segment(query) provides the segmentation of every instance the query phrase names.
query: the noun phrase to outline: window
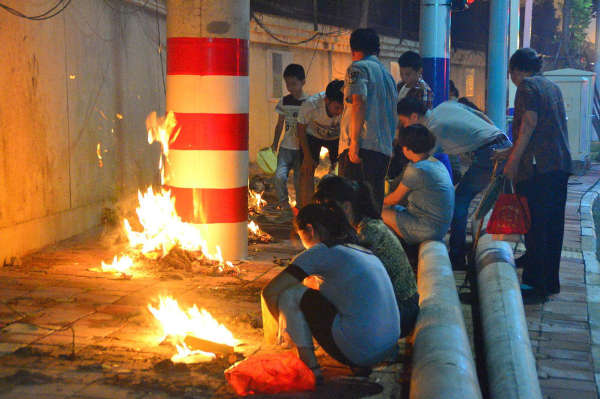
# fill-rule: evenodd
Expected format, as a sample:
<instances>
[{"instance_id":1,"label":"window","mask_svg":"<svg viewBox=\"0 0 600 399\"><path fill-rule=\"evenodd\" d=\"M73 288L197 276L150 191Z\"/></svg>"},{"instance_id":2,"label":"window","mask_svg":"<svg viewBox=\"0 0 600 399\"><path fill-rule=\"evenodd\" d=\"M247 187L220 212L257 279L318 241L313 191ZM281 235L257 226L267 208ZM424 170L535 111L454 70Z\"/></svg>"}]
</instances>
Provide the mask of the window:
<instances>
[{"instance_id":1,"label":"window","mask_svg":"<svg viewBox=\"0 0 600 399\"><path fill-rule=\"evenodd\" d=\"M286 66L292 63L293 58L291 53L282 51L269 51L267 60L268 64L267 69L267 95L269 99L276 100L280 98L286 93L285 84L283 77L283 72Z\"/></svg>"}]
</instances>

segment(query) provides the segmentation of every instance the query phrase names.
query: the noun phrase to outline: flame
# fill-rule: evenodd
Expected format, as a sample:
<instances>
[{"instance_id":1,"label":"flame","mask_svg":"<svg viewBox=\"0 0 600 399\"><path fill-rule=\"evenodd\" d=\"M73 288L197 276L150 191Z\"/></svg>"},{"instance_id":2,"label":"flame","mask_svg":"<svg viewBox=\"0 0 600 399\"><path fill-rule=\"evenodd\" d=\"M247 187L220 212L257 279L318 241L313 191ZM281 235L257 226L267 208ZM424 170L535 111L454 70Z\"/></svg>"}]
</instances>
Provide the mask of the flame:
<instances>
[{"instance_id":1,"label":"flame","mask_svg":"<svg viewBox=\"0 0 600 399\"><path fill-rule=\"evenodd\" d=\"M253 221L252 220L249 224L248 222L248 228L252 233L257 234L259 233L260 229L258 225Z\"/></svg>"},{"instance_id":2,"label":"flame","mask_svg":"<svg viewBox=\"0 0 600 399\"><path fill-rule=\"evenodd\" d=\"M204 309L199 309L195 304L186 310L181 309L177 301L170 296L163 297L159 297L159 304L158 308L154 308L151 304L148 304L148 309L160 323L162 330L160 342L168 338L173 342L177 349L177 353L170 359L174 362L189 362L191 356L196 361L205 361L213 359L215 355L211 353L200 351L191 351L184 341L186 336L190 336L217 343L233 346L237 345L239 342L227 328L212 317L209 312Z\"/></svg>"},{"instance_id":3,"label":"flame","mask_svg":"<svg viewBox=\"0 0 600 399\"><path fill-rule=\"evenodd\" d=\"M123 115L119 113L116 113L116 118L120 120L124 119L123 118Z\"/></svg>"},{"instance_id":4,"label":"flame","mask_svg":"<svg viewBox=\"0 0 600 399\"><path fill-rule=\"evenodd\" d=\"M69 78L72 80L76 79L76 75L72 74L71 75L70 73Z\"/></svg>"},{"instance_id":5,"label":"flame","mask_svg":"<svg viewBox=\"0 0 600 399\"><path fill-rule=\"evenodd\" d=\"M121 273L127 275L133 275L131 270L134 264L133 260L128 256L126 255L119 258L115 255L114 259L112 264L107 264L102 261L101 264L101 270L104 272L114 272Z\"/></svg>"},{"instance_id":6,"label":"flame","mask_svg":"<svg viewBox=\"0 0 600 399\"><path fill-rule=\"evenodd\" d=\"M146 193L138 192L139 207L135 210L144 231L139 232L133 231L128 220L124 220L124 227L131 246L140 249L143 254L158 250L165 256L177 243L185 250L195 251L200 250L210 259L215 258L208 256L208 247L197 228L190 224L182 222L175 209L175 199L171 197L170 190L161 189L159 193L154 193L152 187L148 187Z\"/></svg>"},{"instance_id":7,"label":"flame","mask_svg":"<svg viewBox=\"0 0 600 399\"><path fill-rule=\"evenodd\" d=\"M288 197L288 201L289 205L293 208L295 208L297 203L295 199L292 199L289 195Z\"/></svg>"},{"instance_id":8,"label":"flame","mask_svg":"<svg viewBox=\"0 0 600 399\"><path fill-rule=\"evenodd\" d=\"M99 143L97 144L96 153L99 161L98 163L100 168L104 167L103 166L103 162L101 152L101 143Z\"/></svg>"},{"instance_id":9,"label":"flame","mask_svg":"<svg viewBox=\"0 0 600 399\"><path fill-rule=\"evenodd\" d=\"M174 112L170 110L165 117L157 117L156 112L151 112L146 119L146 126L148 133L148 143L159 142L161 146L162 152L159 162L159 169L161 172L161 184L164 184L166 179L165 174L165 167L168 163L168 159L169 145L173 143L177 138L180 132L180 128L173 132L177 124Z\"/></svg>"},{"instance_id":10,"label":"flame","mask_svg":"<svg viewBox=\"0 0 600 399\"><path fill-rule=\"evenodd\" d=\"M262 209L267 203L263 198L262 200L262 193L256 192L249 188L249 198L250 204L249 209L254 211L259 213Z\"/></svg>"},{"instance_id":11,"label":"flame","mask_svg":"<svg viewBox=\"0 0 600 399\"><path fill-rule=\"evenodd\" d=\"M321 147L320 154L320 159L325 159L328 155L329 152L327 148L325 147Z\"/></svg>"}]
</instances>

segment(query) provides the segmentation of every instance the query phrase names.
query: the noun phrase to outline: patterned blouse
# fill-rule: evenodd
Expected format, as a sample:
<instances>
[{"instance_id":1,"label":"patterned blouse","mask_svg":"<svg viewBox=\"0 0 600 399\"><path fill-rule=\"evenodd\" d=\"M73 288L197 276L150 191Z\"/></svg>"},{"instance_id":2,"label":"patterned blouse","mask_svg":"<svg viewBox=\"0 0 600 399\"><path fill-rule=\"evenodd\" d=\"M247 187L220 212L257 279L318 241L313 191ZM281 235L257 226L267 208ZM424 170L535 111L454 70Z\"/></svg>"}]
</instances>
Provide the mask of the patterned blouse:
<instances>
[{"instance_id":1,"label":"patterned blouse","mask_svg":"<svg viewBox=\"0 0 600 399\"><path fill-rule=\"evenodd\" d=\"M360 245L370 249L382 262L391 280L397 302L403 301L411 297L417 293L417 288L416 281L413 270L409 262L405 252L400 242L393 232L385 225L381 219L373 219L365 217L358 225L357 229Z\"/></svg>"},{"instance_id":2,"label":"patterned blouse","mask_svg":"<svg viewBox=\"0 0 600 399\"><path fill-rule=\"evenodd\" d=\"M532 178L534 173L533 165L535 161L537 173L542 174L560 170L570 173L571 167L571 158L569 150L566 115L562 93L557 85L541 75L536 75L526 78L519 84L515 97L515 108L513 124L513 136L517 142L519 131L525 111L533 111L537 113L537 123L530 140L521 159L518 170L517 181L522 181Z\"/></svg>"}]
</instances>

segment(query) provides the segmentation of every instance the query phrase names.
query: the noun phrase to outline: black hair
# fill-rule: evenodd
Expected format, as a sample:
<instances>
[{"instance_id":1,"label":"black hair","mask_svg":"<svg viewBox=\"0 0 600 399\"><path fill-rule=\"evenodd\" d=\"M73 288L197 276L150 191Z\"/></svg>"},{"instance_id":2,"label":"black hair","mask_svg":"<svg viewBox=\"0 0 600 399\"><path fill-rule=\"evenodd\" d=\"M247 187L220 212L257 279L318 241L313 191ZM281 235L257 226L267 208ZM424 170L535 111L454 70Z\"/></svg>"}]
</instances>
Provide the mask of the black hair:
<instances>
[{"instance_id":1,"label":"black hair","mask_svg":"<svg viewBox=\"0 0 600 399\"><path fill-rule=\"evenodd\" d=\"M516 50L511 57L509 63L509 71L518 70L525 72L537 73L541 71L543 62L542 59L542 55L538 54L534 49L528 48L524 48Z\"/></svg>"},{"instance_id":2,"label":"black hair","mask_svg":"<svg viewBox=\"0 0 600 399\"><path fill-rule=\"evenodd\" d=\"M327 84L325 93L327 98L331 101L337 102L343 105L343 99L344 95L343 94L342 89L344 85L344 81L336 79Z\"/></svg>"},{"instance_id":3,"label":"black hair","mask_svg":"<svg viewBox=\"0 0 600 399\"><path fill-rule=\"evenodd\" d=\"M284 78L287 77L296 77L299 81L304 81L306 77L304 68L301 65L297 64L289 64L285 69L283 73Z\"/></svg>"},{"instance_id":4,"label":"black hair","mask_svg":"<svg viewBox=\"0 0 600 399\"><path fill-rule=\"evenodd\" d=\"M399 57L398 62L399 66L404 68L409 67L418 72L418 71L422 69L423 65L422 64L422 60L419 54L413 51L406 51Z\"/></svg>"},{"instance_id":5,"label":"black hair","mask_svg":"<svg viewBox=\"0 0 600 399\"><path fill-rule=\"evenodd\" d=\"M360 28L353 31L350 37L350 44L351 50L363 52L365 56L372 55L378 55L380 50L380 41L378 36L375 30L370 28Z\"/></svg>"},{"instance_id":6,"label":"black hair","mask_svg":"<svg viewBox=\"0 0 600 399\"><path fill-rule=\"evenodd\" d=\"M326 176L321 180L312 199L317 203L325 204L334 201L342 203L349 200L352 210L354 220L350 221L352 224L356 224L366 217L374 219L381 219L380 214L376 211L371 186L365 182L358 182L339 176Z\"/></svg>"},{"instance_id":7,"label":"black hair","mask_svg":"<svg viewBox=\"0 0 600 399\"><path fill-rule=\"evenodd\" d=\"M458 98L458 102L476 110L480 112L483 112L477 107L478 106L465 97Z\"/></svg>"},{"instance_id":8,"label":"black hair","mask_svg":"<svg viewBox=\"0 0 600 399\"><path fill-rule=\"evenodd\" d=\"M425 106L423 102L413 97L407 96L400 100L397 105L397 114L408 117L412 114L415 113L421 116L425 115L427 111L427 107Z\"/></svg>"},{"instance_id":9,"label":"black hair","mask_svg":"<svg viewBox=\"0 0 600 399\"><path fill-rule=\"evenodd\" d=\"M459 92L454 83L452 80L449 80L449 94L452 95L457 98L459 97Z\"/></svg>"},{"instance_id":10,"label":"black hair","mask_svg":"<svg viewBox=\"0 0 600 399\"><path fill-rule=\"evenodd\" d=\"M358 244L358 238L356 232L347 219L343 211L337 204L331 202L326 204L310 204L303 207L298 213L294 219L294 226L296 230L305 230L309 223L318 234L321 242L330 247L335 245L346 244Z\"/></svg>"},{"instance_id":11,"label":"black hair","mask_svg":"<svg viewBox=\"0 0 600 399\"><path fill-rule=\"evenodd\" d=\"M420 124L414 124L403 129L399 137L400 145L412 151L416 154L420 154L429 153L435 146L436 138L426 127Z\"/></svg>"}]
</instances>

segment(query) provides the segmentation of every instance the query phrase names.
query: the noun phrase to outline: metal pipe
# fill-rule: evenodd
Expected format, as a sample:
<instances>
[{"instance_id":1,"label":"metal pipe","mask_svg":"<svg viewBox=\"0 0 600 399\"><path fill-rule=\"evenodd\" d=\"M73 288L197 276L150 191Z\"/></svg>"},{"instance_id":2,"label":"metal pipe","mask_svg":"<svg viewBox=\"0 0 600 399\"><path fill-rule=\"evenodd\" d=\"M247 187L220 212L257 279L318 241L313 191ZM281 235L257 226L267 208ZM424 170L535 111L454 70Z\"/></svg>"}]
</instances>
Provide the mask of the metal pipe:
<instances>
[{"instance_id":1,"label":"metal pipe","mask_svg":"<svg viewBox=\"0 0 600 399\"><path fill-rule=\"evenodd\" d=\"M422 0L420 8L420 54L422 58L423 66L423 78L431 88L434 94L433 105L434 107L448 99L449 91L450 63L450 34L451 12L451 4L449 0ZM452 178L452 171L448 155L444 153L438 153L434 156L443 163Z\"/></svg>"},{"instance_id":2,"label":"metal pipe","mask_svg":"<svg viewBox=\"0 0 600 399\"><path fill-rule=\"evenodd\" d=\"M476 250L477 284L489 387L490 398L515 399L531 399L542 398L536 368L535 358L532 352L517 275L515 271L513 253L508 242L494 240L491 235L484 234L479 240Z\"/></svg>"},{"instance_id":3,"label":"metal pipe","mask_svg":"<svg viewBox=\"0 0 600 399\"><path fill-rule=\"evenodd\" d=\"M523 39L522 48L526 48L530 47L531 39L532 16L533 0L525 0L524 24L523 35Z\"/></svg>"},{"instance_id":4,"label":"metal pipe","mask_svg":"<svg viewBox=\"0 0 600 399\"><path fill-rule=\"evenodd\" d=\"M167 78L166 109L175 113L180 134L169 146L167 180L165 184L175 198L176 209L182 220L195 226L206 240L210 253L216 253L218 246L226 260L240 259L247 256L247 210L249 82L248 74L249 20L249 2L245 0L167 0Z\"/></svg>"},{"instance_id":5,"label":"metal pipe","mask_svg":"<svg viewBox=\"0 0 600 399\"><path fill-rule=\"evenodd\" d=\"M420 10L420 52L423 62L423 79L429 84L434 94L434 99L433 103L434 107L448 99L450 68L450 2L446 0L422 0Z\"/></svg>"},{"instance_id":6,"label":"metal pipe","mask_svg":"<svg viewBox=\"0 0 600 399\"><path fill-rule=\"evenodd\" d=\"M490 118L498 128L504 131L506 126L507 85L508 63L508 36L509 10L508 0L491 0L490 5L490 24L488 53L487 108L486 106L487 113Z\"/></svg>"},{"instance_id":7,"label":"metal pipe","mask_svg":"<svg viewBox=\"0 0 600 399\"><path fill-rule=\"evenodd\" d=\"M456 285L446 247L441 241L427 241L420 245L418 271L418 289L420 297L420 310L414 333L413 358L410 393L410 399L423 399L454 398L469 399L482 397L474 362L466 330L461 307L456 289Z\"/></svg>"}]
</instances>

